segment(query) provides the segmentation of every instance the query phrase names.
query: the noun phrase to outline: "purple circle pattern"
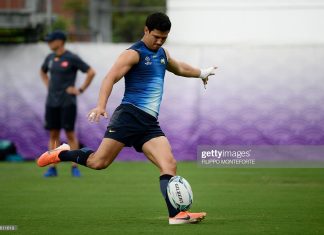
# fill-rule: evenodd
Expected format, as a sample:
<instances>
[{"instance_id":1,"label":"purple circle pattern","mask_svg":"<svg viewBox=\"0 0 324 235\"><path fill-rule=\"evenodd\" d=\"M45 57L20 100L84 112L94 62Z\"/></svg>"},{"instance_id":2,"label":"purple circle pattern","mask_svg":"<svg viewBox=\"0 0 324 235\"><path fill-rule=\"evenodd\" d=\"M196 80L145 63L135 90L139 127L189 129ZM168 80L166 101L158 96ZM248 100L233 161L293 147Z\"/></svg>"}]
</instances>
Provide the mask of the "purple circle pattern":
<instances>
[{"instance_id":1,"label":"purple circle pattern","mask_svg":"<svg viewBox=\"0 0 324 235\"><path fill-rule=\"evenodd\" d=\"M206 90L198 79L179 78L170 73L166 74L165 92L159 117L161 126L169 139L174 153L178 160L196 160L197 145L324 145L324 89L323 76L324 46L306 46L232 47L228 46L218 47L201 47L191 52L188 47L182 47L169 47L175 57L203 67L215 64L219 66L216 76L211 78ZM33 159L47 148L48 134L43 128L44 103L46 91L38 75L39 67L48 51L45 45L27 45L29 46L0 47L0 53L5 60L1 63L0 114L0 138L14 141L20 153L27 159ZM85 118L87 113L95 104L102 79L117 55L129 45L85 45L73 44L71 49L87 59L96 70L98 75L91 87L79 98L77 132L81 142L92 148L97 148L104 134L108 120L103 120L98 124L89 124ZM122 97L124 87L122 82L117 84L109 100L108 107L110 114L119 103ZM125 148L121 153L120 160L144 160L144 156L129 148ZM62 140L66 139L62 133Z\"/></svg>"}]
</instances>

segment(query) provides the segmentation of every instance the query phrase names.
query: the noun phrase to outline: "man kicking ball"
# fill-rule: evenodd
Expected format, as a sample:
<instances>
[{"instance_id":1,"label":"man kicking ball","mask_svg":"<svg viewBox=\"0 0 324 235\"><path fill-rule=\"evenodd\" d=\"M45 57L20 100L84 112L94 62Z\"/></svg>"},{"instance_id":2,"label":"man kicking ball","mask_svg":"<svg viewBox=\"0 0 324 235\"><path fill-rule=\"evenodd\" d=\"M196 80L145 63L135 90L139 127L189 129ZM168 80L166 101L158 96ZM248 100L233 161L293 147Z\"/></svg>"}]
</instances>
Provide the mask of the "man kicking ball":
<instances>
[{"instance_id":1,"label":"man kicking ball","mask_svg":"<svg viewBox=\"0 0 324 235\"><path fill-rule=\"evenodd\" d=\"M206 85L210 75L214 75L216 67L201 69L195 68L183 62L178 61L171 57L167 50L162 47L168 36L171 26L168 16L163 13L155 13L147 16L143 39L134 44L120 55L104 79L101 86L97 106L89 112L88 119L92 122L98 122L101 115L107 118L106 106L114 84L124 77L125 81L125 92L120 106L116 108L111 118L104 137L98 149L94 151L87 148L71 151L69 145L63 144L54 150L46 152L37 160L37 164L41 167L62 161L70 161L98 170L107 168L115 159L124 146L133 147L139 152L143 152L147 158L160 169L160 188L167 205L169 216L169 224L181 224L196 223L205 218L206 212L195 213L178 211L171 204L167 195L167 185L171 177L176 175L176 161L172 153L169 142L159 125L158 119L159 109L163 93L164 78L166 70L180 76L198 78Z\"/></svg>"}]
</instances>

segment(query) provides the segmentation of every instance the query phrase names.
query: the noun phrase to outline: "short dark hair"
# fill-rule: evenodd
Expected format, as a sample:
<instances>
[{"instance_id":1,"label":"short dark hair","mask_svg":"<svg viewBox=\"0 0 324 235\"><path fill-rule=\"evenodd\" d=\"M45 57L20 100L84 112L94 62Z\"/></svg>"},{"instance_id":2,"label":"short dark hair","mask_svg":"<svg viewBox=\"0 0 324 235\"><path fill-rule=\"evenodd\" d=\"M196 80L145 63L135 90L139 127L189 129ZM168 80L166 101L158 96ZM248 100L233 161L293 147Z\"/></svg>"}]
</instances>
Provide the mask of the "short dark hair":
<instances>
[{"instance_id":1,"label":"short dark hair","mask_svg":"<svg viewBox=\"0 0 324 235\"><path fill-rule=\"evenodd\" d=\"M148 16L146 20L146 24L145 24L149 31L151 31L155 29L163 32L168 31L170 31L171 27L171 23L169 18L166 14L159 12L155 13L154 13Z\"/></svg>"}]
</instances>

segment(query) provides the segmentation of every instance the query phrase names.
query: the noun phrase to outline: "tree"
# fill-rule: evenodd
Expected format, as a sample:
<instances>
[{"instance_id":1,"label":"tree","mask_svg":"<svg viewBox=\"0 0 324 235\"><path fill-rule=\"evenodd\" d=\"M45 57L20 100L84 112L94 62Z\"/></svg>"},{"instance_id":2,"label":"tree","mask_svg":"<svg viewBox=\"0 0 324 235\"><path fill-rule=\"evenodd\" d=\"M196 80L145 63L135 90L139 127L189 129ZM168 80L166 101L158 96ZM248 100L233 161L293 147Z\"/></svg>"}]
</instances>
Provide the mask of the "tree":
<instances>
[{"instance_id":1,"label":"tree","mask_svg":"<svg viewBox=\"0 0 324 235\"><path fill-rule=\"evenodd\" d=\"M132 42L137 40L142 37L143 33L144 26L147 15L158 11L162 12L166 11L166 0L112 0L112 8L113 12L112 23L113 33L113 42Z\"/></svg>"}]
</instances>

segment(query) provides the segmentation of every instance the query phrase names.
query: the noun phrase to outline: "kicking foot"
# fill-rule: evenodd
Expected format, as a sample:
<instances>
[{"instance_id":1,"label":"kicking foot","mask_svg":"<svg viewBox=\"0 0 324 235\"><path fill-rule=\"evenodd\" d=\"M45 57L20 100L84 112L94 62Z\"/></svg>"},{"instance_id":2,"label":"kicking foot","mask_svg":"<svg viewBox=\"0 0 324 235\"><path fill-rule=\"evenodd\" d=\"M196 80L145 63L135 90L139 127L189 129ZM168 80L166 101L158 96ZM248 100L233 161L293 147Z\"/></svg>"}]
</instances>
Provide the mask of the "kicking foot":
<instances>
[{"instance_id":1,"label":"kicking foot","mask_svg":"<svg viewBox=\"0 0 324 235\"><path fill-rule=\"evenodd\" d=\"M51 164L60 162L60 160L58 156L60 152L67 150L70 150L70 146L67 144L62 144L62 145L52 150L48 151L44 153L38 158L37 163L38 166L43 167Z\"/></svg>"}]
</instances>

